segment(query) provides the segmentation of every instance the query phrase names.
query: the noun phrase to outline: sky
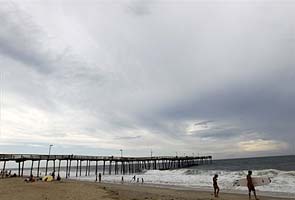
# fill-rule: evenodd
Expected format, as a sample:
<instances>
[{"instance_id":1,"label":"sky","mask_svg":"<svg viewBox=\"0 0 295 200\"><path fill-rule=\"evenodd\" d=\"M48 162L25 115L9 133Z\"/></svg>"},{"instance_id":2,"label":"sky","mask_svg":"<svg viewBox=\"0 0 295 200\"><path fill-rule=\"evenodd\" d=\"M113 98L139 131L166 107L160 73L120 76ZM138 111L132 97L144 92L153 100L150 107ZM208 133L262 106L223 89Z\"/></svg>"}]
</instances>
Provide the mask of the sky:
<instances>
[{"instance_id":1,"label":"sky","mask_svg":"<svg viewBox=\"0 0 295 200\"><path fill-rule=\"evenodd\" d=\"M295 19L295 1L207 0L96 0L0 0L0 105L1 110L0 129L0 153L33 153L48 154L49 144L53 144L51 154L108 155L119 156L122 148L124 156L154 156L211 155L215 158L230 158L295 154Z\"/></svg>"}]
</instances>

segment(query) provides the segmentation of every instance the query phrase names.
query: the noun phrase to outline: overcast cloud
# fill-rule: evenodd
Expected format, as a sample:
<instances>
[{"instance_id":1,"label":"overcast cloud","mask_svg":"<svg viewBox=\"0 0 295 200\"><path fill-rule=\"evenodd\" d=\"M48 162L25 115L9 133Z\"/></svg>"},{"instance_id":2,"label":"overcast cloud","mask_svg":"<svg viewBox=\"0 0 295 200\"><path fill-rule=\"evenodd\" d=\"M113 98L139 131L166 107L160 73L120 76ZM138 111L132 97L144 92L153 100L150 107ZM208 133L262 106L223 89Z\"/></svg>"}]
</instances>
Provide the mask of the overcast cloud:
<instances>
[{"instance_id":1,"label":"overcast cloud","mask_svg":"<svg viewBox=\"0 0 295 200\"><path fill-rule=\"evenodd\" d=\"M295 72L295 1L203 1L133 0L115 1L42 0L6 1L0 0L0 49L1 91L0 152L29 153L46 153L50 144L54 144L53 153L119 155L121 149L129 156L149 155L152 148L154 155L197 154L210 154L217 158L290 154L295 154L295 92L294 88Z\"/></svg>"}]
</instances>

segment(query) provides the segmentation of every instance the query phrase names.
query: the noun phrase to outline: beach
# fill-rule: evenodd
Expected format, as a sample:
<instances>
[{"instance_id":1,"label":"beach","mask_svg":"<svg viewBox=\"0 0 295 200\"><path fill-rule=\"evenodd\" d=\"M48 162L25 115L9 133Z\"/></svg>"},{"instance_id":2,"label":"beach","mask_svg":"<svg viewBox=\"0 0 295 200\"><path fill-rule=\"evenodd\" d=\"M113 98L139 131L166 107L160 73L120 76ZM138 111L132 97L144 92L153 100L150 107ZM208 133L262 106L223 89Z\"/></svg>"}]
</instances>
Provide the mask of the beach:
<instances>
[{"instance_id":1,"label":"beach","mask_svg":"<svg viewBox=\"0 0 295 200\"><path fill-rule=\"evenodd\" d=\"M212 192L206 191L202 191L191 189L184 189L178 188L178 189L166 187L160 187L142 184L123 184L103 183L99 183L83 181L73 181L69 180L58 182L57 181L51 182L45 182L39 181L32 183L25 183L23 178L8 178L6 179L0 179L0 199L3 200L99 200L153 200L209 200L213 199L228 200L248 200L247 194L224 193L221 191L219 198L214 198ZM266 197L260 196L258 193L260 200L286 200L289 198Z\"/></svg>"}]
</instances>

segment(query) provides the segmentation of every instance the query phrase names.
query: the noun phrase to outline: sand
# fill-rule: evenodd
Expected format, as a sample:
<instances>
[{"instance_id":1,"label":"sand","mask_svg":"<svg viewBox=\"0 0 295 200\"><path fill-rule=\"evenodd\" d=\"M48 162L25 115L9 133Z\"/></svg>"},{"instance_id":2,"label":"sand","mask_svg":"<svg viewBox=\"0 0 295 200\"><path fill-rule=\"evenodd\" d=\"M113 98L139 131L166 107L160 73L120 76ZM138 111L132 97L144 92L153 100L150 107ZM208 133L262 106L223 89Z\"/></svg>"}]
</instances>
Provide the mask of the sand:
<instances>
[{"instance_id":1,"label":"sand","mask_svg":"<svg viewBox=\"0 0 295 200\"><path fill-rule=\"evenodd\" d=\"M56 182L44 182L40 181L32 183L24 183L23 179L17 178L8 178L6 179L0 179L0 200L96 200L100 199L105 200L111 200L114 198L109 198L109 192L108 192L96 184L91 183L77 182Z\"/></svg>"},{"instance_id":2,"label":"sand","mask_svg":"<svg viewBox=\"0 0 295 200\"><path fill-rule=\"evenodd\" d=\"M97 183L76 181L46 182L42 182L40 181L32 183L25 183L21 178L9 178L5 179L0 179L0 200L209 200L213 199L220 200L248 200L248 195L237 194L221 193L219 198L214 198L211 192L181 189L162 188L139 184L138 185L122 184ZM287 200L282 198L268 197L258 197L262 200Z\"/></svg>"}]
</instances>

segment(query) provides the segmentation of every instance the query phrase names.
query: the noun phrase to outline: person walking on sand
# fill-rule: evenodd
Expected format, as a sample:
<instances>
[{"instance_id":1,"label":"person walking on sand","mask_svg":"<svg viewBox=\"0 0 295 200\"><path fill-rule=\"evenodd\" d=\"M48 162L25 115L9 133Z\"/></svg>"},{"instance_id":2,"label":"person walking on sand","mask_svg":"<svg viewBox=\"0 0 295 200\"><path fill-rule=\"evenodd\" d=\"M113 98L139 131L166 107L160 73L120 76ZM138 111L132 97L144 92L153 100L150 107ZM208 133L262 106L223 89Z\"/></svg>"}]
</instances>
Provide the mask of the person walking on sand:
<instances>
[{"instance_id":1,"label":"person walking on sand","mask_svg":"<svg viewBox=\"0 0 295 200\"><path fill-rule=\"evenodd\" d=\"M256 195L256 191L254 185L252 181L252 176L251 178L252 172L253 171L248 171L247 180L247 185L249 193L249 199L251 199L251 191L253 191L254 196L256 200L258 200L257 196Z\"/></svg>"},{"instance_id":2,"label":"person walking on sand","mask_svg":"<svg viewBox=\"0 0 295 200\"><path fill-rule=\"evenodd\" d=\"M219 193L219 189L220 191L219 187L217 183L218 176L216 173L213 178L213 182L214 194L215 197L218 197Z\"/></svg>"}]
</instances>

